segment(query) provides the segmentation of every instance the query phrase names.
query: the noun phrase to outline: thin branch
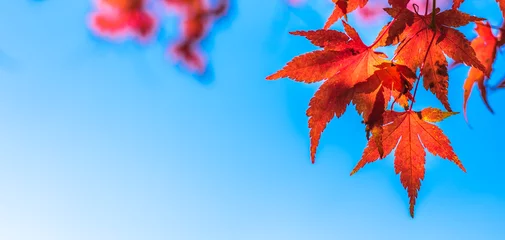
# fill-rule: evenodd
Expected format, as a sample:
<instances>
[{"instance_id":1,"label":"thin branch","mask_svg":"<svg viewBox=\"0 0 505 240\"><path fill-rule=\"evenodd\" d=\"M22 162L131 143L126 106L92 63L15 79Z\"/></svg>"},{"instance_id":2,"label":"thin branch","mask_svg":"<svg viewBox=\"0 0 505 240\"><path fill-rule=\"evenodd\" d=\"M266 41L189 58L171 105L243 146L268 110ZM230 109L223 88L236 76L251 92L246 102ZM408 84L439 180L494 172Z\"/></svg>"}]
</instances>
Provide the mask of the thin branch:
<instances>
[{"instance_id":1,"label":"thin branch","mask_svg":"<svg viewBox=\"0 0 505 240\"><path fill-rule=\"evenodd\" d=\"M425 9L425 15L424 13L425 17L428 13L429 1L429 0L426 0Z\"/></svg>"},{"instance_id":2,"label":"thin branch","mask_svg":"<svg viewBox=\"0 0 505 240\"><path fill-rule=\"evenodd\" d=\"M414 105L417 92L418 87L422 73L423 70L429 53L433 43L436 35L436 31L434 31L433 34L433 36L429 44L425 55L423 61L422 65L420 69L420 73L417 79L416 80L416 85L414 91L412 102L409 110L412 110L413 105Z\"/></svg>"}]
</instances>

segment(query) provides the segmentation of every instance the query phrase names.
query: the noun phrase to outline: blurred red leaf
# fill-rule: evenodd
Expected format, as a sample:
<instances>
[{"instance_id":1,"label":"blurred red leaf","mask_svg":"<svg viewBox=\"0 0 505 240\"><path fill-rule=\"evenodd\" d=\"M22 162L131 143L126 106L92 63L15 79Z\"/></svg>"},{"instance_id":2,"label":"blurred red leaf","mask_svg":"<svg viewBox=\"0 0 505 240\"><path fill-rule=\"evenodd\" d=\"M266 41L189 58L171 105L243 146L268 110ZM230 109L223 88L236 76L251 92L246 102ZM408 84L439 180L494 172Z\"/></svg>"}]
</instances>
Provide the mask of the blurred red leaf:
<instances>
[{"instance_id":1,"label":"blurred red leaf","mask_svg":"<svg viewBox=\"0 0 505 240\"><path fill-rule=\"evenodd\" d=\"M123 37L129 34L129 33L141 40L146 40L154 32L155 24L155 18L146 9L145 0L99 0L96 11L91 14L91 29L99 36L115 39Z\"/></svg>"},{"instance_id":2,"label":"blurred red leaf","mask_svg":"<svg viewBox=\"0 0 505 240\"><path fill-rule=\"evenodd\" d=\"M210 26L216 19L225 15L228 8L228 0L220 0L215 7L208 6L207 2L203 0L164 0L167 5L172 8L175 8L181 16L182 19L180 25L182 30L181 39L171 50L176 59L180 59L191 69L201 73L205 72L206 66L202 54L199 53L197 46L207 33Z\"/></svg>"},{"instance_id":3,"label":"blurred red leaf","mask_svg":"<svg viewBox=\"0 0 505 240\"><path fill-rule=\"evenodd\" d=\"M464 87L464 102L463 106L465 119L468 121L467 116L467 103L475 83L477 85L484 103L490 112L493 112L487 98L487 91L485 83L489 78L486 76L489 76L493 70L492 66L496 58L498 39L491 31L491 27L488 22L487 24L477 24L475 30L479 35L470 43L475 50L478 58L485 67L486 72L482 72L481 70L474 67L470 68L467 79L465 80Z\"/></svg>"}]
</instances>

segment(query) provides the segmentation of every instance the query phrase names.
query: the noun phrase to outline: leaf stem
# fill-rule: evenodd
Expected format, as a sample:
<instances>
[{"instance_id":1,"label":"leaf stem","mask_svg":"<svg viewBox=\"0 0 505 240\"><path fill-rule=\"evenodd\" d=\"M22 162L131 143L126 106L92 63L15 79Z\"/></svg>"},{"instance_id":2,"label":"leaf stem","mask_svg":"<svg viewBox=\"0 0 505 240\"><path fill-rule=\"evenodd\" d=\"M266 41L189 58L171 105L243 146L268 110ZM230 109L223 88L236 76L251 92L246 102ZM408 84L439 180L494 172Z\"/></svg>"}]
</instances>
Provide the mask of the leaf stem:
<instances>
[{"instance_id":1,"label":"leaf stem","mask_svg":"<svg viewBox=\"0 0 505 240\"><path fill-rule=\"evenodd\" d=\"M431 13L432 17L430 27L431 29L435 30L435 26L436 28L435 24L436 10L436 0L433 0L432 11L432 15Z\"/></svg>"},{"instance_id":2,"label":"leaf stem","mask_svg":"<svg viewBox=\"0 0 505 240\"><path fill-rule=\"evenodd\" d=\"M429 0L426 0L425 9L425 15L424 13L425 17L428 13L429 1Z\"/></svg>"},{"instance_id":3,"label":"leaf stem","mask_svg":"<svg viewBox=\"0 0 505 240\"><path fill-rule=\"evenodd\" d=\"M416 84L413 95L412 103L411 103L409 111L411 111L413 106L414 105L418 87L419 86L420 78L426 62L427 58L435 38L436 34L435 30L433 33L433 37L431 39L429 44L421 66L419 75L417 79L416 80Z\"/></svg>"},{"instance_id":4,"label":"leaf stem","mask_svg":"<svg viewBox=\"0 0 505 240\"><path fill-rule=\"evenodd\" d=\"M435 12L436 6L436 0L433 0L432 11L432 17L430 25L430 29L433 31L433 35L431 39L427 49L421 66L419 75L417 79L416 80L416 84L413 95L412 101L410 106L409 111L411 111L415 102L415 100L420 80L428 55L433 44L436 34L436 27L435 22L436 10Z\"/></svg>"}]
</instances>

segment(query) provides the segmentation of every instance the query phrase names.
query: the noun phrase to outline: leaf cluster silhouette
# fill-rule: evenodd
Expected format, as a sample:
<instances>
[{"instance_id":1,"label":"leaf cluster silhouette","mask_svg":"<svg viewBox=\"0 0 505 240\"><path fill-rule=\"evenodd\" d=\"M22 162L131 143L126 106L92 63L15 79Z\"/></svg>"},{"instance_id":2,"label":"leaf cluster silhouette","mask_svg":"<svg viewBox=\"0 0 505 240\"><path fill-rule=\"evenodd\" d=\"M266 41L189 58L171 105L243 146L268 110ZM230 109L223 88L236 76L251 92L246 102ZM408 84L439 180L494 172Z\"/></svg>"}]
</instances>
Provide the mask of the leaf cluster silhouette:
<instances>
[{"instance_id":1,"label":"leaf cluster silhouette","mask_svg":"<svg viewBox=\"0 0 505 240\"><path fill-rule=\"evenodd\" d=\"M407 0L388 0L389 7L382 9L393 19L380 30L374 42L367 46L361 39L358 33L347 21L347 16L369 4L369 0L333 0L334 8L323 27L318 30L290 32L294 35L304 37L320 49L297 56L290 61L281 69L265 78L269 80L289 78L295 81L306 83L322 82L309 103L307 113L310 132L310 156L313 164L321 135L329 122L335 117L340 118L346 111L348 106L352 104L363 120L368 141L361 159L351 173L351 176L367 164L387 157L395 148L394 159L394 168L408 194L410 201L410 215L414 218L414 208L425 172L425 161L426 151L456 164L461 170L466 171L453 149L449 139L438 126L433 124L456 114L453 110L448 97L449 82L457 81L449 78L449 65L448 58L453 60L451 67L461 64L470 67L468 77L464 83L464 112L465 118L467 101L476 83L486 106L493 111L487 99L488 81L492 73L498 49L505 44L505 37L502 37L502 28L491 26L484 16L475 16L458 10L465 0L454 0L451 8L442 12L435 0L426 0L423 13L419 11L420 6ZM439 100L445 110L429 107L416 111L412 108L420 99L416 98L420 83ZM474 23L478 36L471 41L456 28ZM390 58L378 50L381 46L395 48L394 55ZM344 32L329 29L335 24L340 21L343 26ZM505 0L496 0L501 10L505 13ZM505 81L501 81L494 89L505 88ZM493 34L493 28L498 29L498 35Z\"/></svg>"}]
</instances>

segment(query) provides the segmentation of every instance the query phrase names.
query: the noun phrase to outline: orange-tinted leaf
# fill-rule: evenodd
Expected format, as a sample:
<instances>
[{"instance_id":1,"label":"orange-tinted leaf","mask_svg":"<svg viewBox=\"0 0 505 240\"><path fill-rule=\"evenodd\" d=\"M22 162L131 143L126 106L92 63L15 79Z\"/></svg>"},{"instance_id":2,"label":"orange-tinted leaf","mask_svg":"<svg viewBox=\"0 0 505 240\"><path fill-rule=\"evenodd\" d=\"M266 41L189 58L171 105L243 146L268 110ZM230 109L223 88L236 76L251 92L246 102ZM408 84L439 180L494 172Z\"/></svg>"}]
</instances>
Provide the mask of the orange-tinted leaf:
<instances>
[{"instance_id":1,"label":"orange-tinted leaf","mask_svg":"<svg viewBox=\"0 0 505 240\"><path fill-rule=\"evenodd\" d=\"M420 113L421 119L427 122L436 123L436 122L440 122L445 119L451 116L458 114L457 112L446 112L436 108L425 108L427 109L423 109Z\"/></svg>"},{"instance_id":2,"label":"orange-tinted leaf","mask_svg":"<svg viewBox=\"0 0 505 240\"><path fill-rule=\"evenodd\" d=\"M483 100L485 104L489 111L494 112L489 104L487 97L487 91L485 83L488 79L486 76L491 74L492 70L492 66L496 58L497 46L497 37L492 34L491 27L488 22L486 25L477 24L475 29L479 36L473 40L471 44L477 53L477 58L483 63L486 68L486 72L482 72L482 71L473 67L469 71L468 76L464 84L464 104L463 106L465 119L468 121L467 116L467 102L469 98L473 88L474 84L476 83L480 91Z\"/></svg>"},{"instance_id":3,"label":"orange-tinted leaf","mask_svg":"<svg viewBox=\"0 0 505 240\"><path fill-rule=\"evenodd\" d=\"M342 116L348 105L355 97L355 86L359 83L366 82L373 73L379 68L375 67L384 61L385 55L381 53L376 52L364 44L356 31L348 23L343 22L346 33L348 37L343 37L342 34L332 30L324 30L304 32L296 32L293 34L304 36L317 45L324 49L315 51L296 57L285 65L282 69L267 77L267 80L273 80L288 77L294 80L309 83L325 80L309 103L307 114L309 118L309 123L311 142L311 161L315 161L316 150L322 133L328 124L333 118ZM379 83L373 86L363 86L361 91L370 93L379 87ZM364 107L368 110L374 106Z\"/></svg>"},{"instance_id":4,"label":"orange-tinted leaf","mask_svg":"<svg viewBox=\"0 0 505 240\"><path fill-rule=\"evenodd\" d=\"M359 113L363 115L364 121L369 127L370 129L376 125L382 117L382 115L386 107L385 105L391 97L398 98L403 95L412 101L412 96L409 91L412 89L412 85L416 78L415 73L406 66L402 65L393 64L390 62L385 62L375 67L379 68L364 82L358 83L355 87L356 96L353 100Z\"/></svg>"},{"instance_id":5,"label":"orange-tinted leaf","mask_svg":"<svg viewBox=\"0 0 505 240\"><path fill-rule=\"evenodd\" d=\"M485 67L479 60L469 42L462 33L452 28L465 25L471 22L481 20L481 19L452 9L440 13L438 8L435 18L435 30L430 27L432 15L422 16L416 14L408 10L402 10L406 14L395 21L385 36L386 42L380 42L384 45L396 43L395 38L401 41L395 52L399 63L406 65L413 69L423 66L422 72L424 87L434 93L448 111L452 111L448 99L448 64L445 55L457 61L484 71ZM386 10L390 14L401 11L399 8ZM435 41L430 43L433 37Z\"/></svg>"},{"instance_id":6,"label":"orange-tinted leaf","mask_svg":"<svg viewBox=\"0 0 505 240\"><path fill-rule=\"evenodd\" d=\"M297 31L291 32L291 34L306 37L312 44L322 48L326 48L326 49L335 51L344 50L349 47L348 45L349 37L344 33L338 31L332 30L316 30L314 31Z\"/></svg>"},{"instance_id":7,"label":"orange-tinted leaf","mask_svg":"<svg viewBox=\"0 0 505 240\"><path fill-rule=\"evenodd\" d=\"M344 22L346 34L333 30L301 31L293 32L294 35L304 36L317 46L323 47L324 49L311 52L298 56L286 64L282 69L267 77L267 80L273 80L287 77L297 81L311 83L329 79L338 75L342 75L341 72L351 67L357 67L366 71L362 73L356 69L347 81L354 84L360 81L363 81L371 75L375 69L374 65L379 64L383 54L375 52L364 44L354 29Z\"/></svg>"},{"instance_id":8,"label":"orange-tinted leaf","mask_svg":"<svg viewBox=\"0 0 505 240\"><path fill-rule=\"evenodd\" d=\"M378 46L386 46L393 45L397 44L400 40L399 36L400 36L407 26L411 26L414 22L414 15L405 8L394 7L396 8L385 8L384 10L391 16L395 18L393 21L395 21L394 24L388 22L388 25L384 26L379 35L380 39L376 39ZM388 31L387 35L383 36L382 37L382 33L387 30ZM389 30L388 28L389 25Z\"/></svg>"},{"instance_id":9,"label":"orange-tinted leaf","mask_svg":"<svg viewBox=\"0 0 505 240\"><path fill-rule=\"evenodd\" d=\"M429 122L438 122L456 113L449 113L433 108L428 108L418 112L411 111L401 112L387 111L384 115L384 124L380 140L382 144L384 155L389 155L395 147L395 172L400 175L400 180L402 184L407 191L410 199L410 213L413 218L414 215L414 208L417 196L421 186L421 182L424 178L425 172L425 149L432 154L453 162L466 172L461 162L454 152L449 140L444 134L442 130ZM373 162L382 158L379 153L376 139L372 138L368 142L361 159L351 173L351 176L367 164Z\"/></svg>"},{"instance_id":10,"label":"orange-tinted leaf","mask_svg":"<svg viewBox=\"0 0 505 240\"><path fill-rule=\"evenodd\" d=\"M309 83L316 82L327 79L333 76L339 72L341 67L339 63L353 56L352 49L347 49L343 51L320 50L307 53L296 57L288 63L284 68L273 74L267 77L267 80L275 80L275 79L288 77L294 80Z\"/></svg>"},{"instance_id":11,"label":"orange-tinted leaf","mask_svg":"<svg viewBox=\"0 0 505 240\"><path fill-rule=\"evenodd\" d=\"M335 78L324 82L310 101L306 114L309 118L308 123L310 130L310 140L311 138L310 149L311 160L314 164L317 149L321 135L329 122L336 116L337 118L342 116L346 110L347 106L351 101L353 96L352 95L351 86L337 77Z\"/></svg>"},{"instance_id":12,"label":"orange-tinted leaf","mask_svg":"<svg viewBox=\"0 0 505 240\"><path fill-rule=\"evenodd\" d=\"M362 8L367 4L368 0L331 0L335 3L335 7L333 11L324 26L324 29L328 29L337 21L348 13L349 13L357 9L358 7Z\"/></svg>"},{"instance_id":13,"label":"orange-tinted leaf","mask_svg":"<svg viewBox=\"0 0 505 240\"><path fill-rule=\"evenodd\" d=\"M485 20L482 18L476 17L460 11L456 9L450 9L437 14L436 19L436 23L438 26L455 27L459 27L464 26L472 22L476 22L478 21ZM444 28L442 29L446 29L448 28Z\"/></svg>"},{"instance_id":14,"label":"orange-tinted leaf","mask_svg":"<svg viewBox=\"0 0 505 240\"><path fill-rule=\"evenodd\" d=\"M358 83L355 87L355 94L352 101L356 105L356 109L363 117L363 121L367 127L365 128L367 139L369 138L370 132L375 133L375 139L381 138L378 134L382 133L383 115L387 107L387 104L392 97L397 100L403 97L409 100L413 100L412 96L409 91L412 89L412 83L416 80L416 75L408 67L401 65L396 65L389 62L385 62L376 67L380 68L375 71L373 75L365 82ZM377 145L381 156L383 155L383 149L380 141L377 141Z\"/></svg>"}]
</instances>

